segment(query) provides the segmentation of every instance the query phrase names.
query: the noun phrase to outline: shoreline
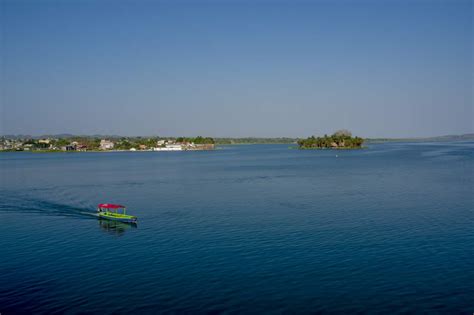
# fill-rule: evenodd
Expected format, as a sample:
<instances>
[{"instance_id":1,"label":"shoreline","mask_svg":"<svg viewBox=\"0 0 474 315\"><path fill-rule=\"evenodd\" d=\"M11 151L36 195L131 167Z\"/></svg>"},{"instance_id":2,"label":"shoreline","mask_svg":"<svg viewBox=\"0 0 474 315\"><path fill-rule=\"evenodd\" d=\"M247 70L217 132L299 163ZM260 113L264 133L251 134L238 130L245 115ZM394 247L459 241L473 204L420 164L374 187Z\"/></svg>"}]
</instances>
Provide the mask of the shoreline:
<instances>
[{"instance_id":1,"label":"shoreline","mask_svg":"<svg viewBox=\"0 0 474 315\"><path fill-rule=\"evenodd\" d=\"M134 150L136 151L130 150L95 150L79 151L71 150L67 151L57 150L0 150L0 153L56 153L64 153L68 154L68 153L72 154L81 153L113 153L128 152L132 153L141 152L171 152L204 151L213 151L217 149L188 149L186 150Z\"/></svg>"},{"instance_id":2,"label":"shoreline","mask_svg":"<svg viewBox=\"0 0 474 315\"><path fill-rule=\"evenodd\" d=\"M307 150L357 150L368 149L368 146L356 147L335 147L331 148L327 147L310 147L308 148L300 147L295 143L233 143L231 144L215 144L214 149L197 149L175 150L137 150L133 151L129 150L88 150L84 151L72 150L67 151L57 150L15 150L11 149L5 150L0 150L0 154L3 153L55 153L109 153L130 152L132 153L139 152L174 152L197 151L213 151L218 150L222 147L232 146L255 145L289 145L288 149ZM373 144L408 143L418 144L427 143L460 143L473 142L474 140L468 139L443 140L423 140L406 139L402 140L369 140L365 142L370 145Z\"/></svg>"}]
</instances>

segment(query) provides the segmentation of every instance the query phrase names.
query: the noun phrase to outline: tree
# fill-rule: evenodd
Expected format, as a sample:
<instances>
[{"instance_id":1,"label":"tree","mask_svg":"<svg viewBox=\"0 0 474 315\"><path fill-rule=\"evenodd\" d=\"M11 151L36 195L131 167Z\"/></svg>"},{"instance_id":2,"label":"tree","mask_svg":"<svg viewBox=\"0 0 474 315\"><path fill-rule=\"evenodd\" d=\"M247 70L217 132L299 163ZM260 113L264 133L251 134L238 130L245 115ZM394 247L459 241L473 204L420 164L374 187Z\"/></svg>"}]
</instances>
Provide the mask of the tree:
<instances>
[{"instance_id":1,"label":"tree","mask_svg":"<svg viewBox=\"0 0 474 315\"><path fill-rule=\"evenodd\" d=\"M352 133L346 129L340 129L342 130L337 130L333 135L340 137L352 137Z\"/></svg>"}]
</instances>

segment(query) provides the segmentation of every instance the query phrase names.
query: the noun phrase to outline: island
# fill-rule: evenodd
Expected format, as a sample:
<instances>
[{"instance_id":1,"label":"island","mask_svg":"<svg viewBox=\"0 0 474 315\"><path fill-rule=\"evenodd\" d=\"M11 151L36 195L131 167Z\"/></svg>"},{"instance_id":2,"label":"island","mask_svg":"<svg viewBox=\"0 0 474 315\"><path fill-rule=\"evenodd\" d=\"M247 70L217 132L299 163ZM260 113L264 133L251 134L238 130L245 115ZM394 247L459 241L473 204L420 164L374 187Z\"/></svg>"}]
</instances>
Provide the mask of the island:
<instances>
[{"instance_id":1,"label":"island","mask_svg":"<svg viewBox=\"0 0 474 315\"><path fill-rule=\"evenodd\" d=\"M305 139L301 139L297 141L299 149L361 149L364 139L359 137L352 137L352 133L347 130L339 130L330 136L326 135L322 137L318 137L312 136Z\"/></svg>"}]
</instances>

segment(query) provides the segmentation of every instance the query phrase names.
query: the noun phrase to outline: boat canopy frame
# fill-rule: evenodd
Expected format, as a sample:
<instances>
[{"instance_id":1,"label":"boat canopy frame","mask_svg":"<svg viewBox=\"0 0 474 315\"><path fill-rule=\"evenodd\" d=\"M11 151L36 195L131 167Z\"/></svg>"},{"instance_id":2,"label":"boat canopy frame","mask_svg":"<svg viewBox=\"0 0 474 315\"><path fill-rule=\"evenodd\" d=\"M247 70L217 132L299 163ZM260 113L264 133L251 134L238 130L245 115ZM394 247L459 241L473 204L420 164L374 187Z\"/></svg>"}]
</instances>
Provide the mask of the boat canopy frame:
<instances>
[{"instance_id":1,"label":"boat canopy frame","mask_svg":"<svg viewBox=\"0 0 474 315\"><path fill-rule=\"evenodd\" d=\"M99 204L98 206L98 210L102 211L102 209L106 209L106 212L114 212L115 209L115 214L116 212L117 214L119 209L123 209L123 214L126 214L126 207L122 205L116 204L109 204L105 203L107 204Z\"/></svg>"}]
</instances>

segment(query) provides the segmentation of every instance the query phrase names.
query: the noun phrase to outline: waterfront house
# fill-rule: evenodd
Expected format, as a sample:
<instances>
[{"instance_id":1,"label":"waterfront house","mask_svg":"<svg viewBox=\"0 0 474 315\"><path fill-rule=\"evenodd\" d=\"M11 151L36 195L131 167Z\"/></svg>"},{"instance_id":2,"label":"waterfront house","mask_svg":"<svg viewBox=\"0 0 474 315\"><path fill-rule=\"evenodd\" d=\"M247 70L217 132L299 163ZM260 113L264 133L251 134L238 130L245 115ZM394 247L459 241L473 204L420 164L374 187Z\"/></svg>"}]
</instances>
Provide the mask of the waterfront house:
<instances>
[{"instance_id":1,"label":"waterfront house","mask_svg":"<svg viewBox=\"0 0 474 315\"><path fill-rule=\"evenodd\" d=\"M167 144L166 147L168 149L171 151L178 151L182 150L182 146L179 144Z\"/></svg>"},{"instance_id":2,"label":"waterfront house","mask_svg":"<svg viewBox=\"0 0 474 315\"><path fill-rule=\"evenodd\" d=\"M62 146L61 149L63 151L74 151L76 150L76 146L71 144L70 145Z\"/></svg>"},{"instance_id":3,"label":"waterfront house","mask_svg":"<svg viewBox=\"0 0 474 315\"><path fill-rule=\"evenodd\" d=\"M114 148L114 142L108 140L102 139L100 142L100 149L103 150L109 150Z\"/></svg>"},{"instance_id":4,"label":"waterfront house","mask_svg":"<svg viewBox=\"0 0 474 315\"><path fill-rule=\"evenodd\" d=\"M39 141L38 139L37 145L39 148L46 149L50 149L52 148L52 144L50 139L40 139Z\"/></svg>"},{"instance_id":5,"label":"waterfront house","mask_svg":"<svg viewBox=\"0 0 474 315\"><path fill-rule=\"evenodd\" d=\"M79 144L76 146L76 150L79 151L87 151L87 145Z\"/></svg>"},{"instance_id":6,"label":"waterfront house","mask_svg":"<svg viewBox=\"0 0 474 315\"><path fill-rule=\"evenodd\" d=\"M152 149L155 151L182 151L183 149L183 147L179 144L168 144L164 147L159 147Z\"/></svg>"},{"instance_id":7,"label":"waterfront house","mask_svg":"<svg viewBox=\"0 0 474 315\"><path fill-rule=\"evenodd\" d=\"M38 142L39 144L48 145L50 144L51 140L49 139L39 139Z\"/></svg>"}]
</instances>

